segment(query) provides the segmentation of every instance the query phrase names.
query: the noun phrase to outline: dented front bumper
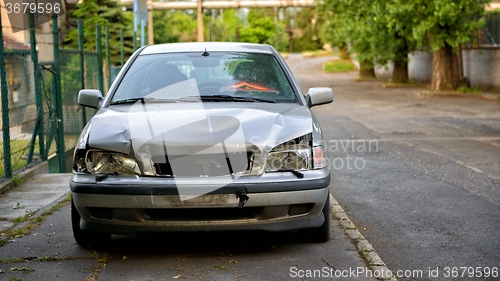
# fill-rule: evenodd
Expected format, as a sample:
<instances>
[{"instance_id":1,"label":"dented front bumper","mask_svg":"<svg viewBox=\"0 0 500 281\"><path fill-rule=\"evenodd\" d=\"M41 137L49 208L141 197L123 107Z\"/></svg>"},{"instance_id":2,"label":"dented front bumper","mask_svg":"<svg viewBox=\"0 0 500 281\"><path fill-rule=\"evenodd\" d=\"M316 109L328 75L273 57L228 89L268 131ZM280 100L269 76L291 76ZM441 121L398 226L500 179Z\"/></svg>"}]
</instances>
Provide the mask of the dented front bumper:
<instances>
[{"instance_id":1,"label":"dented front bumper","mask_svg":"<svg viewBox=\"0 0 500 281\"><path fill-rule=\"evenodd\" d=\"M117 234L145 232L225 230L261 230L276 231L291 230L321 226L324 221L322 210L329 192L330 175L326 169L305 171L303 178L299 179L291 173L267 173L260 176L240 177L230 184L204 195L198 196L188 200L180 200L176 182L181 185L185 192L191 188L197 192L201 188L219 184L214 180L200 178L178 179L158 177L111 176L97 183L95 175L75 173L70 184L75 205L82 218L80 226L82 230L92 230ZM237 195L248 195L248 200L242 208L238 208L241 199Z\"/></svg>"}]
</instances>

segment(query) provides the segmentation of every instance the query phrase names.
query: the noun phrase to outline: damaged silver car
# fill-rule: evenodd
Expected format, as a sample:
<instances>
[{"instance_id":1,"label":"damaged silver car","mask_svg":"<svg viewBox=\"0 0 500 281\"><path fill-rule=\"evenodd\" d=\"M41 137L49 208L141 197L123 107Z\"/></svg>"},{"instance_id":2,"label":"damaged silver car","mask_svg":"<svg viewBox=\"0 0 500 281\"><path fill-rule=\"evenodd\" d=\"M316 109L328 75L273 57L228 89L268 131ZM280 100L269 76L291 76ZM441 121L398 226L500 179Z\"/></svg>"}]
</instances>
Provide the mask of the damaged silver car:
<instances>
[{"instance_id":1,"label":"damaged silver car","mask_svg":"<svg viewBox=\"0 0 500 281\"><path fill-rule=\"evenodd\" d=\"M330 175L324 138L317 119L311 111L311 107L332 102L333 94L331 88L312 88L304 95L285 62L274 48L268 45L240 43L181 43L146 46L136 51L122 69L104 98L99 90L81 90L77 99L80 105L99 110L83 130L74 151L71 209L73 231L76 242L83 246L90 246L108 240L112 234L125 234L151 232L232 230L258 230L275 231L302 230L314 241L323 242L329 240L329 191Z\"/></svg>"}]
</instances>

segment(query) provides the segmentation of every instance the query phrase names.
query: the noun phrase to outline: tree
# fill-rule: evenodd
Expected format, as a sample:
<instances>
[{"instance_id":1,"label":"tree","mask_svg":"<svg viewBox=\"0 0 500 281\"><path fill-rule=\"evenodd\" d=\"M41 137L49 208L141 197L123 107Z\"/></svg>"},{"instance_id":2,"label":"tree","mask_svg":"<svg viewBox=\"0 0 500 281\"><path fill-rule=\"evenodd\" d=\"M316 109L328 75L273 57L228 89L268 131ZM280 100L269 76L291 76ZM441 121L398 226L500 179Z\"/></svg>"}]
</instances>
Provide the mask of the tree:
<instances>
[{"instance_id":1,"label":"tree","mask_svg":"<svg viewBox=\"0 0 500 281\"><path fill-rule=\"evenodd\" d=\"M240 42L263 43L272 45L281 52L287 49L288 39L285 29L285 25L278 22L277 18L273 19L274 15L274 11L271 9L253 9L248 12L247 19L247 25L240 30Z\"/></svg>"},{"instance_id":2,"label":"tree","mask_svg":"<svg viewBox=\"0 0 500 281\"><path fill-rule=\"evenodd\" d=\"M322 4L325 18L331 18L324 26L324 38L333 44L343 48L348 44L360 62L360 77L374 77L373 65L385 65L390 61L394 62L394 68L392 82L404 83L408 81L408 54L416 49L417 41L412 38L413 16L412 6L401 0L375 1L361 0L357 1L351 0L324 0Z\"/></svg>"},{"instance_id":3,"label":"tree","mask_svg":"<svg viewBox=\"0 0 500 281\"><path fill-rule=\"evenodd\" d=\"M265 43L268 38L273 34L275 27L274 22L272 18L268 16L263 16L255 10L250 10L247 17L248 24L249 25L241 29L240 36L241 41L245 42L256 43Z\"/></svg>"},{"instance_id":4,"label":"tree","mask_svg":"<svg viewBox=\"0 0 500 281\"><path fill-rule=\"evenodd\" d=\"M205 27L209 39L211 34L212 41L231 42L240 41L240 31L244 25L242 20L243 16L240 10L231 9L219 10L211 10L212 14L209 25Z\"/></svg>"},{"instance_id":5,"label":"tree","mask_svg":"<svg viewBox=\"0 0 500 281\"><path fill-rule=\"evenodd\" d=\"M315 8L306 7L304 8L286 8L289 12L285 20L289 23L291 31L293 32L293 37L291 38L291 42L293 51L316 50L321 49L323 45L323 41L320 36L322 24L323 22L321 13L317 13Z\"/></svg>"},{"instance_id":6,"label":"tree","mask_svg":"<svg viewBox=\"0 0 500 281\"><path fill-rule=\"evenodd\" d=\"M471 41L474 33L482 24L481 18L484 13L484 6L490 0L418 0L414 1L394 0L379 1L357 0L323 0L320 6L331 19L325 24L324 33L325 39L337 45L348 44L358 57L362 66L364 62L383 65L392 60L395 66L392 81L397 82L406 82L408 78L408 54L416 50L418 46L429 45L433 54L433 67L432 90L452 90L458 88L461 83L458 63L457 50L460 45Z\"/></svg>"},{"instance_id":7,"label":"tree","mask_svg":"<svg viewBox=\"0 0 500 281\"><path fill-rule=\"evenodd\" d=\"M323 25L323 35L326 41L338 46L342 44L349 44L351 52L355 53L360 65L360 70L359 74L360 78L370 78L375 77L374 68L374 61L378 54L376 50L379 45L387 41L387 34L382 27L382 25L377 22L378 18L374 11L373 6L375 6L377 1L361 0L323 0L320 4L319 9L325 12L324 17L330 19Z\"/></svg>"},{"instance_id":8,"label":"tree","mask_svg":"<svg viewBox=\"0 0 500 281\"><path fill-rule=\"evenodd\" d=\"M76 49L78 46L78 40L77 19L83 19L84 29L84 50L96 51L96 24L102 25L103 45L104 43L104 27L108 27L109 31L111 64L116 65L120 64L120 29L124 29L124 50L126 56L130 56L133 52L133 35L132 22L123 10L121 5L116 0L85 0L76 5L74 9L69 11L70 15L66 27L67 33L63 45L64 46Z\"/></svg>"},{"instance_id":9,"label":"tree","mask_svg":"<svg viewBox=\"0 0 500 281\"><path fill-rule=\"evenodd\" d=\"M415 26L413 30L413 37L421 43L427 40L433 53L433 72L431 86L433 90L437 91L457 89L461 84L458 63L457 51L459 46L472 40L474 32L481 27L483 23L481 19L484 14L484 7L490 0L418 0L414 1L409 1L414 13Z\"/></svg>"}]
</instances>

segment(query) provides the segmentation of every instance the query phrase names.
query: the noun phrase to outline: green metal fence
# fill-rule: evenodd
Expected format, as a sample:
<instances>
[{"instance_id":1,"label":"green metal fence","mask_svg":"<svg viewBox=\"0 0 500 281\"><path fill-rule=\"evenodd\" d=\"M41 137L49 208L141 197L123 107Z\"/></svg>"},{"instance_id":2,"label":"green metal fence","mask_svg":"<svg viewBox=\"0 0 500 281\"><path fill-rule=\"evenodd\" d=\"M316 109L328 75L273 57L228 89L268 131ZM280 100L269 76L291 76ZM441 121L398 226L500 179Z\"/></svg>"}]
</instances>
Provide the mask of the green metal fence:
<instances>
[{"instance_id":1,"label":"green metal fence","mask_svg":"<svg viewBox=\"0 0 500 281\"><path fill-rule=\"evenodd\" d=\"M11 167L7 167L8 170L13 171L19 170L27 165L28 155L31 137L33 133L35 123L37 118L35 101L33 77L33 64L31 63L29 50L5 50L4 55L7 92L7 103L2 102L2 116L7 113L8 125L5 129L3 126L3 122L6 118L2 118L2 135L0 140L2 143L0 150L2 150L1 157L0 176L5 175L5 169L4 160L9 157ZM8 130L10 138L10 148L5 151L4 138L4 130ZM35 154L34 160L39 159L39 149L35 146L34 152Z\"/></svg>"},{"instance_id":2,"label":"green metal fence","mask_svg":"<svg viewBox=\"0 0 500 281\"><path fill-rule=\"evenodd\" d=\"M102 57L95 52L89 52L83 51L83 43L78 50L66 50L58 47L59 32L57 26L57 18L54 16L52 24L53 43L37 43L33 21L31 17L30 42L5 44L3 35L0 30L0 80L2 88L0 126L2 130L0 137L0 181L10 178L20 171L45 160L49 160L49 168L51 172L66 172L70 170L70 158L80 133L82 129L96 110L83 108L76 103L79 90L83 88L101 89L104 93L103 84ZM54 61L44 62L39 62L37 48L42 44L52 44ZM79 31L81 30L80 38L83 38L83 28L80 21Z\"/></svg>"},{"instance_id":3,"label":"green metal fence","mask_svg":"<svg viewBox=\"0 0 500 281\"><path fill-rule=\"evenodd\" d=\"M500 46L500 12L495 12L497 13L490 13L485 16L485 25L482 30L484 34L484 42L480 42L483 44L496 47Z\"/></svg>"}]
</instances>

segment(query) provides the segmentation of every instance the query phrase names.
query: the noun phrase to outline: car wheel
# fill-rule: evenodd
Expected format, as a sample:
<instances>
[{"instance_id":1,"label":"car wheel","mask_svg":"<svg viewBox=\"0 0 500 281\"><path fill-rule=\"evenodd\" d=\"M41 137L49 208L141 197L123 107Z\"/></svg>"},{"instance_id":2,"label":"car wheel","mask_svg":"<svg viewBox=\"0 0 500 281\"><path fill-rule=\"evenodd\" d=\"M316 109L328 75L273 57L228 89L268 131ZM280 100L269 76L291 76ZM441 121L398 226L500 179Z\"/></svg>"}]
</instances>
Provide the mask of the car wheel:
<instances>
[{"instance_id":1,"label":"car wheel","mask_svg":"<svg viewBox=\"0 0 500 281\"><path fill-rule=\"evenodd\" d=\"M85 248L98 248L104 245L106 241L110 239L111 235L106 233L102 233L96 232L85 231L80 228L80 224L81 216L76 208L74 204L73 199L71 199L71 214L72 228L75 241L81 246Z\"/></svg>"},{"instance_id":2,"label":"car wheel","mask_svg":"<svg viewBox=\"0 0 500 281\"><path fill-rule=\"evenodd\" d=\"M307 229L303 231L304 236L305 234L306 239L312 242L321 243L326 242L330 240L330 197L329 192L325 203L325 204L323 208L322 213L325 219L323 224L319 227L317 228Z\"/></svg>"}]
</instances>

